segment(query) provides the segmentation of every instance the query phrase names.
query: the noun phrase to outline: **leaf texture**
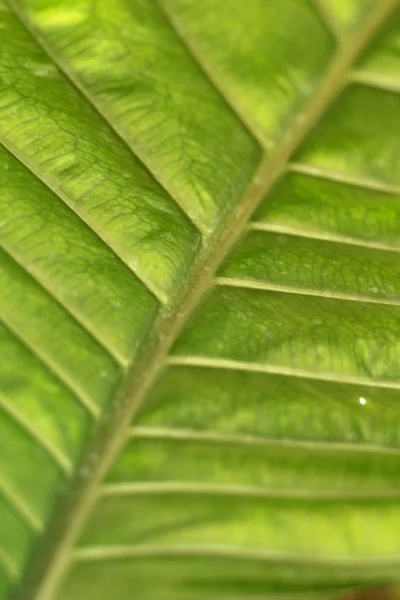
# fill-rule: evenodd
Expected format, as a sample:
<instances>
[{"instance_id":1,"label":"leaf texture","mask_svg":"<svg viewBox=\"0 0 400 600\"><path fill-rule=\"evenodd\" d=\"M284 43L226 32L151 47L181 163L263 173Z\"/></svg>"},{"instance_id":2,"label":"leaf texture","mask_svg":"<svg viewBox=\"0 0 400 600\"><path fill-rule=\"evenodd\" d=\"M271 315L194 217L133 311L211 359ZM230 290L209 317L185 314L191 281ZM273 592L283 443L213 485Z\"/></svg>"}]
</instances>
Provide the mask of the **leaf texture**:
<instances>
[{"instance_id":1,"label":"leaf texture","mask_svg":"<svg viewBox=\"0 0 400 600\"><path fill-rule=\"evenodd\" d=\"M398 425L400 389L400 10L398 0L225 0L75 0L0 0L0 349L0 600L249 600L332 600L353 589L399 582L400 556L400 438Z\"/></svg>"}]
</instances>

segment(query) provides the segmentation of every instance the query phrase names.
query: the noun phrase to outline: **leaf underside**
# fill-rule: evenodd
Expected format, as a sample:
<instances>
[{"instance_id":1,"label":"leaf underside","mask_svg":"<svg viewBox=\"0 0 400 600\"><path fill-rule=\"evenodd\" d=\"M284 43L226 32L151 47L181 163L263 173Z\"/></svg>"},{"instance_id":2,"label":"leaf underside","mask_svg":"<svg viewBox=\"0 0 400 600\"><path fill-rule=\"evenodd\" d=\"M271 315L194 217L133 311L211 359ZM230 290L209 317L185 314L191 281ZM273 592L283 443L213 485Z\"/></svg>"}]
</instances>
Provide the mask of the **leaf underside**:
<instances>
[{"instance_id":1,"label":"leaf underside","mask_svg":"<svg viewBox=\"0 0 400 600\"><path fill-rule=\"evenodd\" d=\"M0 0L0 600L164 600L333 600L354 589L400 582L400 258L400 9L396 0L73 0Z\"/></svg>"}]
</instances>

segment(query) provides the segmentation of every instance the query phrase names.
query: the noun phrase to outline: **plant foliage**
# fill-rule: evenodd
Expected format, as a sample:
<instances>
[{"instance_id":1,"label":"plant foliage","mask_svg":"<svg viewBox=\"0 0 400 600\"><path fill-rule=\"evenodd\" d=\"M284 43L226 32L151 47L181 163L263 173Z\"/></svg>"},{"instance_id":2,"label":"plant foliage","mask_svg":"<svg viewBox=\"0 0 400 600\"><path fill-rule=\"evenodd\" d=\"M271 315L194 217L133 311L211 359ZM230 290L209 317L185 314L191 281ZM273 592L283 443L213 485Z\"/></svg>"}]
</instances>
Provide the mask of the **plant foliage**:
<instances>
[{"instance_id":1,"label":"plant foliage","mask_svg":"<svg viewBox=\"0 0 400 600\"><path fill-rule=\"evenodd\" d=\"M400 580L400 431L399 427L400 355L400 8L396 0L0 0L0 600L319 600L335 598L356 589Z\"/></svg>"}]
</instances>

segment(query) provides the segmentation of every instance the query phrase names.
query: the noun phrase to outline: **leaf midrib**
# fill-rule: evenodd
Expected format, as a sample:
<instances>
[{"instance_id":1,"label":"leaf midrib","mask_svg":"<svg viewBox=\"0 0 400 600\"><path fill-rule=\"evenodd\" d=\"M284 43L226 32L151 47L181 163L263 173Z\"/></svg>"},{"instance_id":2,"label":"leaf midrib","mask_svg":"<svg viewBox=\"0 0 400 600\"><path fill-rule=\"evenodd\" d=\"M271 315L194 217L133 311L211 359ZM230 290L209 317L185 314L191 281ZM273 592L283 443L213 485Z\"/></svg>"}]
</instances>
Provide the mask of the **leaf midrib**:
<instances>
[{"instance_id":1,"label":"leaf midrib","mask_svg":"<svg viewBox=\"0 0 400 600\"><path fill-rule=\"evenodd\" d=\"M285 172L290 157L345 85L347 72L382 24L398 4L398 0L381 0L358 31L340 42L336 53L321 85L316 91L301 115L297 115L277 146L261 160L259 167L238 208L215 233L209 243L209 247L201 250L192 271L190 280L185 286L173 311L169 308L162 311L139 361L131 367L125 382L114 400L114 410L103 418L94 434L70 489L57 513L51 521L36 560L31 566L15 597L21 600L50 600L68 564L71 549L97 497L96 492L106 472L125 441L124 433L153 383L164 366L169 350L202 297L212 285L214 276L223 259L242 233L251 215L279 176Z\"/></svg>"}]
</instances>

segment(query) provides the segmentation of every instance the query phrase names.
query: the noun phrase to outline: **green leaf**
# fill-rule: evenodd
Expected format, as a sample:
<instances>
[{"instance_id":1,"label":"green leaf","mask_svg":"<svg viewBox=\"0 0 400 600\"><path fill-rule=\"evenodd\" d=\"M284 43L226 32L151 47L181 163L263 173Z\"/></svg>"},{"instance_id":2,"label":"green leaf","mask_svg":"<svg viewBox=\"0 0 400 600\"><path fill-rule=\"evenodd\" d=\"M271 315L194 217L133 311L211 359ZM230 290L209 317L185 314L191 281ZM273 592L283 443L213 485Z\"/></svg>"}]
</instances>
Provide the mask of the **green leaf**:
<instances>
[{"instance_id":1,"label":"green leaf","mask_svg":"<svg viewBox=\"0 0 400 600\"><path fill-rule=\"evenodd\" d=\"M265 600L330 600L353 596L355 589L400 583L400 442L399 423L400 402L400 9L398 0L233 0L0 0L0 442L0 600Z\"/></svg>"}]
</instances>

